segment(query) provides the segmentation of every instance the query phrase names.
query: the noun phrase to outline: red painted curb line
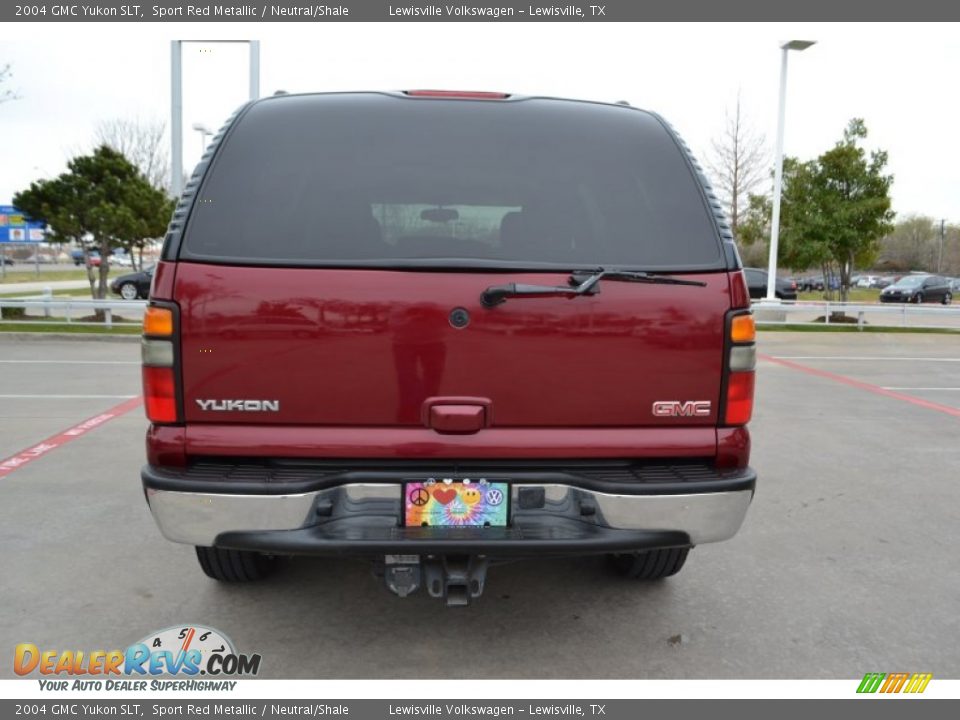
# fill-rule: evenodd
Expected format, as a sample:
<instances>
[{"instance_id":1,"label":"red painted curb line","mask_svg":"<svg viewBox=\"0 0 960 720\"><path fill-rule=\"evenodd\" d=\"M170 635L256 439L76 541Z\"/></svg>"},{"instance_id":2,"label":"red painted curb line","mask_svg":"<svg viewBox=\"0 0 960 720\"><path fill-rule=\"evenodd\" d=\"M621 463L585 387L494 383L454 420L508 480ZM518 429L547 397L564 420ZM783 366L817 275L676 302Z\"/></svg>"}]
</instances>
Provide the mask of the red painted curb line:
<instances>
[{"instance_id":1,"label":"red painted curb line","mask_svg":"<svg viewBox=\"0 0 960 720\"><path fill-rule=\"evenodd\" d=\"M803 365L790 361L762 354L757 357L763 360L772 362L796 370L835 381L844 384L879 395L885 396L915 405L926 409L938 411L956 417L960 417L960 408L955 408L883 388L872 384L853 379L849 377Z\"/></svg>"},{"instance_id":2,"label":"red painted curb line","mask_svg":"<svg viewBox=\"0 0 960 720\"><path fill-rule=\"evenodd\" d=\"M0 461L0 478L4 477L67 443L108 422L142 405L143 397L136 397L125 401L105 411L44 440L7 458Z\"/></svg>"}]
</instances>

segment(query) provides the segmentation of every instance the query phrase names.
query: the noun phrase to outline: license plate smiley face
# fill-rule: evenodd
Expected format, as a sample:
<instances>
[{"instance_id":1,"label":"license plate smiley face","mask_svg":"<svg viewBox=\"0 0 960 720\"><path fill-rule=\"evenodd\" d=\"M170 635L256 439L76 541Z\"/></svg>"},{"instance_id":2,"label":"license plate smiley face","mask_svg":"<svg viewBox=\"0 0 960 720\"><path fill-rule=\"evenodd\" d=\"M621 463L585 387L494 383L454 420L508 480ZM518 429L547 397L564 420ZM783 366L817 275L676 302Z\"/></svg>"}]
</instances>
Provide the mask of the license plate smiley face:
<instances>
[{"instance_id":1,"label":"license plate smiley face","mask_svg":"<svg viewBox=\"0 0 960 720\"><path fill-rule=\"evenodd\" d=\"M404 485L404 518L406 527L445 527L456 526L501 527L507 525L508 517L508 483L465 479L461 480L438 480L432 479L422 482L409 482Z\"/></svg>"}]
</instances>

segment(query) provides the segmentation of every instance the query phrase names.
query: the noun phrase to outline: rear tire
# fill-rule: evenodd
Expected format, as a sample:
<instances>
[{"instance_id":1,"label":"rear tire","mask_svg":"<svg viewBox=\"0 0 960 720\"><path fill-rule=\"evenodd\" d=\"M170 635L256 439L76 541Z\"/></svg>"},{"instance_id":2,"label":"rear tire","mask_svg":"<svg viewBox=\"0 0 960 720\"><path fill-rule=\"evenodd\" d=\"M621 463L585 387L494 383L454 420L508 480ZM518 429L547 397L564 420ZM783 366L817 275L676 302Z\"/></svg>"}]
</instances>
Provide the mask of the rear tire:
<instances>
[{"instance_id":1,"label":"rear tire","mask_svg":"<svg viewBox=\"0 0 960 720\"><path fill-rule=\"evenodd\" d=\"M196 546L197 557L203 571L208 577L223 582L250 582L260 580L270 575L276 570L277 558L250 551L242 551L211 547Z\"/></svg>"},{"instance_id":2,"label":"rear tire","mask_svg":"<svg viewBox=\"0 0 960 720\"><path fill-rule=\"evenodd\" d=\"M684 565L689 552L690 548L666 548L640 552L614 554L609 556L612 566L616 573L626 578L649 581L660 580L678 573Z\"/></svg>"},{"instance_id":3,"label":"rear tire","mask_svg":"<svg viewBox=\"0 0 960 720\"><path fill-rule=\"evenodd\" d=\"M949 292L944 295L942 302L943 305L950 305L952 301L952 294Z\"/></svg>"}]
</instances>

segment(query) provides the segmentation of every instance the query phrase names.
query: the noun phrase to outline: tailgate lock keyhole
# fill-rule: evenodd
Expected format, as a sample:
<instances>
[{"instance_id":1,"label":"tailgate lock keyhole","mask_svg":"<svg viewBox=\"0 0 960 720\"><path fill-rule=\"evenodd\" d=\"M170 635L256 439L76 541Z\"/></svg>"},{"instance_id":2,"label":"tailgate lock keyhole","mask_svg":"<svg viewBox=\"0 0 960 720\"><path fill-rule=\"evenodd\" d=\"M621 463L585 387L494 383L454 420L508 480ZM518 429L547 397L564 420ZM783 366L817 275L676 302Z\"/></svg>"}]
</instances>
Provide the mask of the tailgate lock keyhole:
<instances>
[{"instance_id":1,"label":"tailgate lock keyhole","mask_svg":"<svg viewBox=\"0 0 960 720\"><path fill-rule=\"evenodd\" d=\"M470 323L470 316L468 311L462 307L456 307L450 312L449 321L451 326L457 329L465 328Z\"/></svg>"}]
</instances>

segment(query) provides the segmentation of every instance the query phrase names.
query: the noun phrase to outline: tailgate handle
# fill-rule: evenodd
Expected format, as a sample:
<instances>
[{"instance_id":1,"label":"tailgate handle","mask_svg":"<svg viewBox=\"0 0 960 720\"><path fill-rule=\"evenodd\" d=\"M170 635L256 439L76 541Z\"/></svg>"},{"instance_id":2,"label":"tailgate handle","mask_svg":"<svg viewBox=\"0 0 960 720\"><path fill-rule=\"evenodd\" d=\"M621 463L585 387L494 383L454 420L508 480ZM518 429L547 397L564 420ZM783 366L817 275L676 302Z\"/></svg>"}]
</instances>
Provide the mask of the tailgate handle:
<instances>
[{"instance_id":1,"label":"tailgate handle","mask_svg":"<svg viewBox=\"0 0 960 720\"><path fill-rule=\"evenodd\" d=\"M424 402L423 420L427 426L440 433L475 433L490 424L489 400L481 398L431 398Z\"/></svg>"}]
</instances>

